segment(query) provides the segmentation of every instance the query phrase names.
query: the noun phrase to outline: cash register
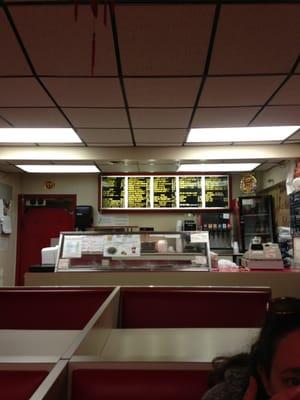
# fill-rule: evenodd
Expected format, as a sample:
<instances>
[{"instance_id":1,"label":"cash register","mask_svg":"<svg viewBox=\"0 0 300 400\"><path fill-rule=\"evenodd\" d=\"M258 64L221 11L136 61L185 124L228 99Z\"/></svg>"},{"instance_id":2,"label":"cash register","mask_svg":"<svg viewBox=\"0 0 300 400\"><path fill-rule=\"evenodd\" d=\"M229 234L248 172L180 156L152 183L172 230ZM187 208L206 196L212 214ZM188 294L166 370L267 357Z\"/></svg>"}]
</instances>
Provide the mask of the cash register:
<instances>
[{"instance_id":1,"label":"cash register","mask_svg":"<svg viewBox=\"0 0 300 400\"><path fill-rule=\"evenodd\" d=\"M242 266L252 269L283 269L284 266L279 247L277 243L261 243L261 237L255 236L251 241L249 246L249 250L245 252L243 257L241 261Z\"/></svg>"}]
</instances>

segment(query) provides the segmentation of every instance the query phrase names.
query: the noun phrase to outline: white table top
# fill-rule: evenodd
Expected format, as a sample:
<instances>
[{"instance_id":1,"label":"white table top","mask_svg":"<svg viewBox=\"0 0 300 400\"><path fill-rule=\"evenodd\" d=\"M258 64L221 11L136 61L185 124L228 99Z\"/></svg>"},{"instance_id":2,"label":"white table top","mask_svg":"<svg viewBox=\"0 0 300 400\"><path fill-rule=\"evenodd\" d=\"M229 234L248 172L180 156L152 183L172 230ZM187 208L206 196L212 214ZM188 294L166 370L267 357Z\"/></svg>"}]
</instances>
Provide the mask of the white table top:
<instances>
[{"instance_id":1,"label":"white table top","mask_svg":"<svg viewBox=\"0 0 300 400\"><path fill-rule=\"evenodd\" d=\"M0 362L3 357L46 356L52 356L59 357L65 352L74 339L82 331L78 330L0 330Z\"/></svg>"},{"instance_id":2,"label":"white table top","mask_svg":"<svg viewBox=\"0 0 300 400\"><path fill-rule=\"evenodd\" d=\"M258 328L186 328L182 329L113 329L102 351L98 356L99 361L151 361L178 362L198 362L209 363L214 357L219 356L233 355L243 351L248 351L255 340L259 332Z\"/></svg>"}]
</instances>

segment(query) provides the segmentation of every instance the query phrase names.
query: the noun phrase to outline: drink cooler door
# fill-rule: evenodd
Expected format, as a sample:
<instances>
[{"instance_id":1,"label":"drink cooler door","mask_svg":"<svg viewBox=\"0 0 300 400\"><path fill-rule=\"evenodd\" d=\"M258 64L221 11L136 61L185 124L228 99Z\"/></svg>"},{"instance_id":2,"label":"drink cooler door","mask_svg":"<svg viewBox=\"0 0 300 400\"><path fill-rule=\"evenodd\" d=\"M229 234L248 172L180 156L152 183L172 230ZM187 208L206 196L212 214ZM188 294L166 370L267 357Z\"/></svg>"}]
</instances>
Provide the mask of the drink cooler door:
<instances>
[{"instance_id":1,"label":"drink cooler door","mask_svg":"<svg viewBox=\"0 0 300 400\"><path fill-rule=\"evenodd\" d=\"M239 198L239 202L240 236L241 234L240 240L242 251L248 250L251 241L254 236L260 236L263 243L270 242L274 242L275 238L274 231L274 226L273 209L272 196L258 196L254 197L245 197Z\"/></svg>"}]
</instances>

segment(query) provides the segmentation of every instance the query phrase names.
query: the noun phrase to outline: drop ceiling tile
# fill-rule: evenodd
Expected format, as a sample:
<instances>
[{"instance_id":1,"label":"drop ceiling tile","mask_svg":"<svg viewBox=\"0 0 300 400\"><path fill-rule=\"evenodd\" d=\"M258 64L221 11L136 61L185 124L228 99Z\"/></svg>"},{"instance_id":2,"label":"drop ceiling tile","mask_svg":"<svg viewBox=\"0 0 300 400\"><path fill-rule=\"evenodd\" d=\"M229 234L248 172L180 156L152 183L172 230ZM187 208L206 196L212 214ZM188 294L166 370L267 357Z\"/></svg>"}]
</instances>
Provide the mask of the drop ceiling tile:
<instances>
[{"instance_id":1,"label":"drop ceiling tile","mask_svg":"<svg viewBox=\"0 0 300 400\"><path fill-rule=\"evenodd\" d=\"M300 36L300 8L298 4L259 4L226 5L222 6L209 72L213 74L267 73L285 73L289 72L297 58L299 50Z\"/></svg>"},{"instance_id":2,"label":"drop ceiling tile","mask_svg":"<svg viewBox=\"0 0 300 400\"><path fill-rule=\"evenodd\" d=\"M17 28L22 38L34 66L38 74L47 75L91 75L92 44L93 21L91 9L89 4L78 7L78 22L74 21L74 4L66 5L61 6L55 5L44 5L9 6ZM100 17L95 21L96 37L96 42L95 65L94 74L102 74L116 75L116 67L112 35L109 19L106 27L104 26L102 18L103 7L99 6Z\"/></svg>"},{"instance_id":3,"label":"drop ceiling tile","mask_svg":"<svg viewBox=\"0 0 300 400\"><path fill-rule=\"evenodd\" d=\"M300 125L300 106L269 106L264 109L256 118L251 125L253 126L274 125L278 125L282 124L293 125L293 124Z\"/></svg>"},{"instance_id":4,"label":"drop ceiling tile","mask_svg":"<svg viewBox=\"0 0 300 400\"><path fill-rule=\"evenodd\" d=\"M216 127L227 127L246 126L254 115L259 111L260 107L231 107L229 108L198 108L195 113L192 125L192 128L209 127L209 128Z\"/></svg>"},{"instance_id":5,"label":"drop ceiling tile","mask_svg":"<svg viewBox=\"0 0 300 400\"><path fill-rule=\"evenodd\" d=\"M0 108L0 115L10 122L16 127L70 127L69 123L57 109L53 108Z\"/></svg>"},{"instance_id":6,"label":"drop ceiling tile","mask_svg":"<svg viewBox=\"0 0 300 400\"><path fill-rule=\"evenodd\" d=\"M46 78L42 80L48 89L60 106L67 107L123 107L124 105L123 99L118 78Z\"/></svg>"},{"instance_id":7,"label":"drop ceiling tile","mask_svg":"<svg viewBox=\"0 0 300 400\"><path fill-rule=\"evenodd\" d=\"M97 108L99 109L67 108L62 108L66 114L70 119L73 125L77 128L129 128L126 112L124 109L105 109Z\"/></svg>"},{"instance_id":8,"label":"drop ceiling tile","mask_svg":"<svg viewBox=\"0 0 300 400\"><path fill-rule=\"evenodd\" d=\"M1 114L1 110L0 112L0 127L3 128L7 128L12 126L6 121L5 120Z\"/></svg>"},{"instance_id":9,"label":"drop ceiling tile","mask_svg":"<svg viewBox=\"0 0 300 400\"><path fill-rule=\"evenodd\" d=\"M164 145L181 145L184 141L187 131L184 129L135 129L134 132L137 145L151 145L155 146Z\"/></svg>"},{"instance_id":10,"label":"drop ceiling tile","mask_svg":"<svg viewBox=\"0 0 300 400\"><path fill-rule=\"evenodd\" d=\"M35 78L25 77L27 78L0 78L0 107L9 107L26 106L30 107L41 106L53 106L54 104L46 93L39 84Z\"/></svg>"},{"instance_id":11,"label":"drop ceiling tile","mask_svg":"<svg viewBox=\"0 0 300 400\"><path fill-rule=\"evenodd\" d=\"M96 144L101 145L117 146L126 145L132 145L131 133L129 129L78 129L77 131L81 139L88 145L92 145Z\"/></svg>"},{"instance_id":12,"label":"drop ceiling tile","mask_svg":"<svg viewBox=\"0 0 300 400\"><path fill-rule=\"evenodd\" d=\"M299 142L300 140L300 130L298 131L289 137L286 142Z\"/></svg>"},{"instance_id":13,"label":"drop ceiling tile","mask_svg":"<svg viewBox=\"0 0 300 400\"><path fill-rule=\"evenodd\" d=\"M175 128L173 129L182 128L186 128L188 124L192 111L192 109L183 109L177 108L179 109L130 109L130 113L132 122L134 128Z\"/></svg>"},{"instance_id":14,"label":"drop ceiling tile","mask_svg":"<svg viewBox=\"0 0 300 400\"><path fill-rule=\"evenodd\" d=\"M21 171L16 167L15 166L8 163L1 163L0 166L0 172L11 173L17 173Z\"/></svg>"},{"instance_id":15,"label":"drop ceiling tile","mask_svg":"<svg viewBox=\"0 0 300 400\"><path fill-rule=\"evenodd\" d=\"M290 105L294 104L296 105L300 105L300 75L293 75L287 82L280 90L272 100L269 104L280 104L284 105L285 104Z\"/></svg>"},{"instance_id":16,"label":"drop ceiling tile","mask_svg":"<svg viewBox=\"0 0 300 400\"><path fill-rule=\"evenodd\" d=\"M242 106L240 105L248 106L263 105L276 89L283 80L282 76L262 76L258 77L216 77L207 79L199 103L200 106Z\"/></svg>"},{"instance_id":17,"label":"drop ceiling tile","mask_svg":"<svg viewBox=\"0 0 300 400\"><path fill-rule=\"evenodd\" d=\"M0 41L1 56L0 69L0 75L32 75L32 74L14 34L10 26L2 8L0 8L0 24L1 28Z\"/></svg>"},{"instance_id":18,"label":"drop ceiling tile","mask_svg":"<svg viewBox=\"0 0 300 400\"><path fill-rule=\"evenodd\" d=\"M73 161L67 160L50 160L50 163L56 165L70 165L68 164L75 165L94 165L94 163L93 161L85 160L71 160Z\"/></svg>"},{"instance_id":19,"label":"drop ceiling tile","mask_svg":"<svg viewBox=\"0 0 300 400\"><path fill-rule=\"evenodd\" d=\"M128 78L124 80L128 101L129 107L193 107L200 84L201 80L200 78L158 78L142 79Z\"/></svg>"},{"instance_id":20,"label":"drop ceiling tile","mask_svg":"<svg viewBox=\"0 0 300 400\"><path fill-rule=\"evenodd\" d=\"M35 165L48 165L53 163L55 164L57 163L53 160L48 159L45 159L41 160L30 160L30 164ZM14 162L17 164L24 165L28 164L28 160L19 160ZM63 161L59 161L58 164L63 163L64 163ZM67 163L69 163L68 161Z\"/></svg>"},{"instance_id":21,"label":"drop ceiling tile","mask_svg":"<svg viewBox=\"0 0 300 400\"><path fill-rule=\"evenodd\" d=\"M121 57L124 75L198 75L203 73L209 41L215 7L214 5L155 5L151 4L135 5L124 5L119 4L116 8L116 16Z\"/></svg>"}]
</instances>

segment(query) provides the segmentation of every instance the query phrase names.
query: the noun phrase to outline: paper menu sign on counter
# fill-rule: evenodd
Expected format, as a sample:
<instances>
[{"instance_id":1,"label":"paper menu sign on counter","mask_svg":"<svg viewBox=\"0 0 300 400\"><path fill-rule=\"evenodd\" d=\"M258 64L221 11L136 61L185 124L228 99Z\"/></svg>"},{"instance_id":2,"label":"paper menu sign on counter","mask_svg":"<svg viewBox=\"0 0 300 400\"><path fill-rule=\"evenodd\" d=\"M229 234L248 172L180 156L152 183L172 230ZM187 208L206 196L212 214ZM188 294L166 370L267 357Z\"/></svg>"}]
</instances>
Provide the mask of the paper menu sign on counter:
<instances>
[{"instance_id":1,"label":"paper menu sign on counter","mask_svg":"<svg viewBox=\"0 0 300 400\"><path fill-rule=\"evenodd\" d=\"M106 257L117 257L140 256L141 243L140 242L140 235L125 235L119 234L121 235L106 235L104 243L103 256Z\"/></svg>"},{"instance_id":2,"label":"paper menu sign on counter","mask_svg":"<svg viewBox=\"0 0 300 400\"><path fill-rule=\"evenodd\" d=\"M79 236L71 235L69 236L64 236L63 250L62 254L62 258L81 258L82 254L82 236Z\"/></svg>"},{"instance_id":3,"label":"paper menu sign on counter","mask_svg":"<svg viewBox=\"0 0 300 400\"><path fill-rule=\"evenodd\" d=\"M190 239L191 239L191 243L208 243L209 241L209 232L207 231L200 231L202 232L192 233L191 232Z\"/></svg>"},{"instance_id":4,"label":"paper menu sign on counter","mask_svg":"<svg viewBox=\"0 0 300 400\"><path fill-rule=\"evenodd\" d=\"M82 249L82 253L101 253L103 252L105 237L104 235L85 235L87 236L82 236L82 244L81 242Z\"/></svg>"}]
</instances>

